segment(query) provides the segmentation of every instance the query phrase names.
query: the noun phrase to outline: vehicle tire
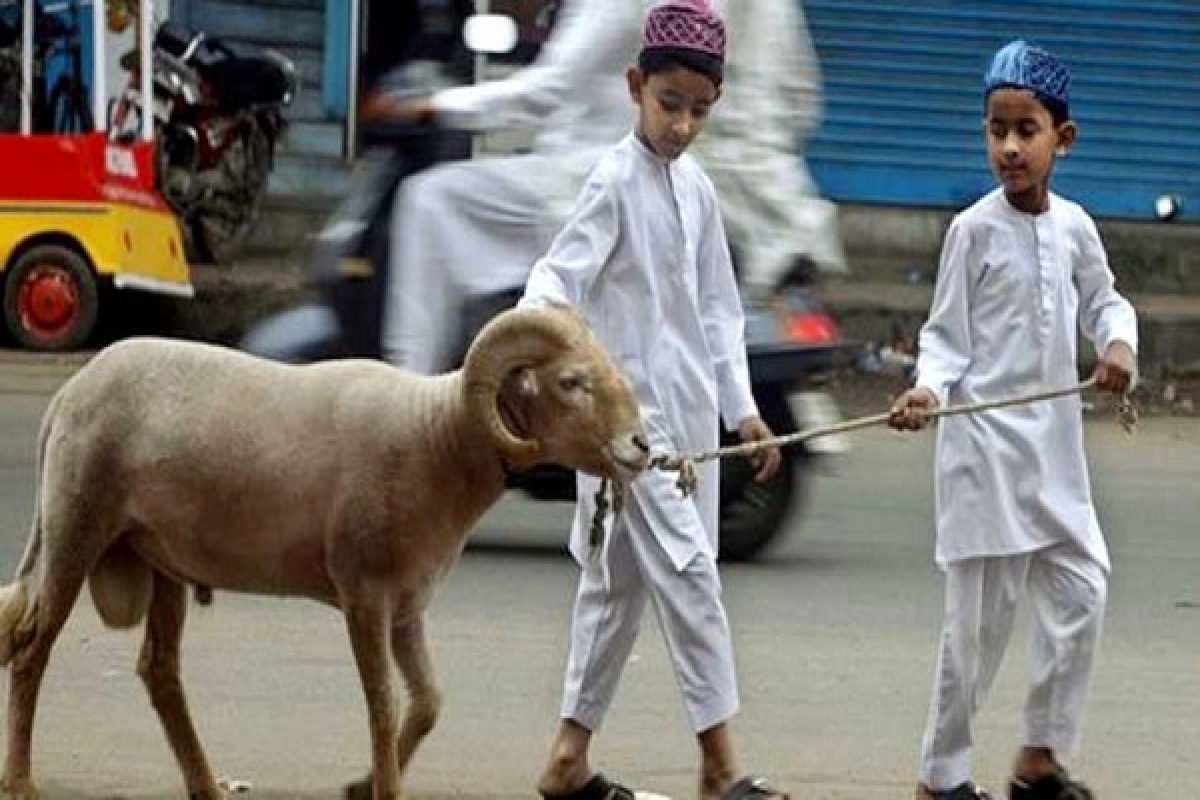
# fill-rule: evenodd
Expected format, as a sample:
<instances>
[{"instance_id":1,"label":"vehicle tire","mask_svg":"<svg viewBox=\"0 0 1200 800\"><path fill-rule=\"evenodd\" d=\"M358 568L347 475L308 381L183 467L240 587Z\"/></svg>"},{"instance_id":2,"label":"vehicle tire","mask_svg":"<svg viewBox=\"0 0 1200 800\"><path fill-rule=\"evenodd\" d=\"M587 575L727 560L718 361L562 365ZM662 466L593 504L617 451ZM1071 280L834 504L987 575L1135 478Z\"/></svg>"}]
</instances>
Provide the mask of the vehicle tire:
<instances>
[{"instance_id":1,"label":"vehicle tire","mask_svg":"<svg viewBox=\"0 0 1200 800\"><path fill-rule=\"evenodd\" d=\"M719 556L722 561L748 561L754 559L775 539L802 493L802 489L798 484L804 475L796 458L785 453L778 471L765 484L754 481L754 470L748 459L740 458L726 458L721 461L720 493Z\"/></svg>"},{"instance_id":2,"label":"vehicle tire","mask_svg":"<svg viewBox=\"0 0 1200 800\"><path fill-rule=\"evenodd\" d=\"M238 255L259 218L267 192L270 168L271 145L266 133L256 124L248 124L242 134L240 142L224 157L222 165L224 187L216 192L214 201L205 203L197 213L194 229L201 260L209 263L227 265Z\"/></svg>"},{"instance_id":3,"label":"vehicle tire","mask_svg":"<svg viewBox=\"0 0 1200 800\"><path fill-rule=\"evenodd\" d=\"M749 561L760 555L782 531L784 524L804 496L806 472L805 466L810 454L801 447L783 450L779 471L764 484L754 481L754 468L747 458L725 458L720 461L719 540L719 558L725 561ZM763 418L778 437L792 433L796 430L796 422L789 408L786 387L775 384L755 385L755 397ZM735 433L722 432L721 446L740 443Z\"/></svg>"},{"instance_id":4,"label":"vehicle tire","mask_svg":"<svg viewBox=\"0 0 1200 800\"><path fill-rule=\"evenodd\" d=\"M96 281L87 263L78 252L60 245L39 245L28 250L11 263L7 271L3 301L5 322L12 335L23 348L39 351L63 351L77 348L86 342L95 329L99 314L99 294Z\"/></svg>"}]
</instances>

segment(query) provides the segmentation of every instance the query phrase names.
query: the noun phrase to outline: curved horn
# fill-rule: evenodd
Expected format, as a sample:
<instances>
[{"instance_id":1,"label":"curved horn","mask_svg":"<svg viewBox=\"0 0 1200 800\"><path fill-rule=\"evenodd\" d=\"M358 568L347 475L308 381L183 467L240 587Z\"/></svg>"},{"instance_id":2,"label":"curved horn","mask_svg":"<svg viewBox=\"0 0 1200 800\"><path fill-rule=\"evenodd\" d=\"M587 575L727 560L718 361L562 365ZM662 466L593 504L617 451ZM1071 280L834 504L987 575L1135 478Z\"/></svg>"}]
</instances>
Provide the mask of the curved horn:
<instances>
[{"instance_id":1,"label":"curved horn","mask_svg":"<svg viewBox=\"0 0 1200 800\"><path fill-rule=\"evenodd\" d=\"M536 441L518 438L504 424L498 405L498 395L505 378L517 368L536 365L561 352L580 339L584 329L575 313L564 309L519 308L503 312L486 325L473 342L466 356L463 371L466 402L478 419L484 420L489 431L503 452L513 459L528 459L540 448Z\"/></svg>"}]
</instances>

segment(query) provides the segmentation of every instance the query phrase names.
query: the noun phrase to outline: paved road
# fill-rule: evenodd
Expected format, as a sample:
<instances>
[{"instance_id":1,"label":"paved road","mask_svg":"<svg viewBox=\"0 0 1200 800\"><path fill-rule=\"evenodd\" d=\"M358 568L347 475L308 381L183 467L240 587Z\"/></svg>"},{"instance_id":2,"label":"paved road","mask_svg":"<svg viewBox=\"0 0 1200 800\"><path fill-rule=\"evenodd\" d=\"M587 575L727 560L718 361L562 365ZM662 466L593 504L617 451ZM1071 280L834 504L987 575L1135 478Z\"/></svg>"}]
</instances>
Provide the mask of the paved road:
<instances>
[{"instance_id":1,"label":"paved road","mask_svg":"<svg viewBox=\"0 0 1200 800\"><path fill-rule=\"evenodd\" d=\"M924 714L940 605L941 578L930 563L930 439L876 431L855 434L855 450L812 483L809 507L793 521L790 536L763 564L726 569L726 592L737 635L745 707L736 728L745 762L790 788L799 799L908 798ZM1096 490L1116 562L1108 627L1094 688L1085 750L1077 764L1104 797L1194 800L1200 796L1200 491L1200 421L1149 419L1131 440L1102 418L1088 427ZM490 515L431 610L434 653L447 698L444 716L416 760L410 787L417 798L527 798L553 728L575 572L560 546L570 507L507 499ZM340 619L314 603L218 594L214 607L192 613L185 643L185 674L198 724L219 774L251 783L250 798L336 798L339 785L362 774L367 756L364 711ZM37 768L47 798L163 798L181 796L174 764L133 671L139 635L103 631L85 598L57 646L43 693L36 743ZM694 756L676 691L652 622L648 624L596 753L601 766L631 782L681 798L692 797ZM36 361L0 366L0 575L9 576L23 546L31 503L33 444L37 421L50 391L69 367L45 367ZM985 783L1001 784L1016 731L1023 667L1025 618L982 720L978 775Z\"/></svg>"}]
</instances>

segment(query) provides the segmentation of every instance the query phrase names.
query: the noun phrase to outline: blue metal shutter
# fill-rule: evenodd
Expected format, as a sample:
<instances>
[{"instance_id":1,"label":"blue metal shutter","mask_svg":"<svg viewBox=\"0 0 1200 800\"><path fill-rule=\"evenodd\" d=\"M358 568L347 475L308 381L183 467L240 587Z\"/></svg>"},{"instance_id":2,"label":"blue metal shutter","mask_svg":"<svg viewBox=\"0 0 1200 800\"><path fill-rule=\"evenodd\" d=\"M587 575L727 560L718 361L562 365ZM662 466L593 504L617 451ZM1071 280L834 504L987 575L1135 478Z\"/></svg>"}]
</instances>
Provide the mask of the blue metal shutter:
<instances>
[{"instance_id":1,"label":"blue metal shutter","mask_svg":"<svg viewBox=\"0 0 1200 800\"><path fill-rule=\"evenodd\" d=\"M916 2L853 0L806 0L805 10L824 76L826 119L807 152L821 190L837 201L962 208L996 185L988 168L982 132L982 76L992 52L1017 37L1048 48L1064 59L1073 71L1072 113L1081 128L1077 147L1056 166L1053 190L1081 202L1094 216L1153 219L1155 199L1166 193L1183 197L1181 217L1200 220L1200 0L1003 0L923 0Z\"/></svg>"}]
</instances>

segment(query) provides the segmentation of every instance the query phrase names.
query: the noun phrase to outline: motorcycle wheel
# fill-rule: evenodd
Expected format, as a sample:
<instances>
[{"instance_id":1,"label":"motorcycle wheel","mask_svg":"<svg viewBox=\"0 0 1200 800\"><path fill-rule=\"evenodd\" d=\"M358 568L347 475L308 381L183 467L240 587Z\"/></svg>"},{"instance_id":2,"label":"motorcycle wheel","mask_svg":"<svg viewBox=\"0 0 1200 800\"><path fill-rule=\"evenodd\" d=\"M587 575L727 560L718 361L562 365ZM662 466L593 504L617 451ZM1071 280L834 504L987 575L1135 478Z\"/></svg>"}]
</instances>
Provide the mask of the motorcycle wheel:
<instances>
[{"instance_id":1,"label":"motorcycle wheel","mask_svg":"<svg viewBox=\"0 0 1200 800\"><path fill-rule=\"evenodd\" d=\"M749 561L759 556L784 531L784 524L804 498L807 459L811 456L806 450L792 448L783 450L780 469L765 484L754 481L754 468L746 458L725 458L720 461L719 538L719 557L725 561ZM761 414L776 435L785 435L796 431L796 423L788 405L786 387L769 384L755 387L755 394ZM721 446L739 443L739 439L734 433L722 432Z\"/></svg>"},{"instance_id":2,"label":"motorcycle wheel","mask_svg":"<svg viewBox=\"0 0 1200 800\"><path fill-rule=\"evenodd\" d=\"M217 264L229 264L238 254L260 216L267 189L270 160L270 143L266 135L257 124L247 124L237 147L241 149L240 156L227 156L220 168L224 173L223 181L230 187L216 193L218 198L205 202L195 218L193 233L201 260Z\"/></svg>"},{"instance_id":3,"label":"motorcycle wheel","mask_svg":"<svg viewBox=\"0 0 1200 800\"><path fill-rule=\"evenodd\" d=\"M61 245L40 245L32 248L17 258L7 271L3 304L5 323L16 341L26 349L46 352L67 351L81 346L92 334L99 316L99 295L96 281L87 262L76 252Z\"/></svg>"},{"instance_id":4,"label":"motorcycle wheel","mask_svg":"<svg viewBox=\"0 0 1200 800\"><path fill-rule=\"evenodd\" d=\"M754 471L749 461L741 458L723 459L721 465L719 556L722 561L742 562L754 559L776 538L794 506L802 497L802 488L799 484L803 476L795 457L785 453L778 471L765 484L754 481Z\"/></svg>"}]
</instances>

